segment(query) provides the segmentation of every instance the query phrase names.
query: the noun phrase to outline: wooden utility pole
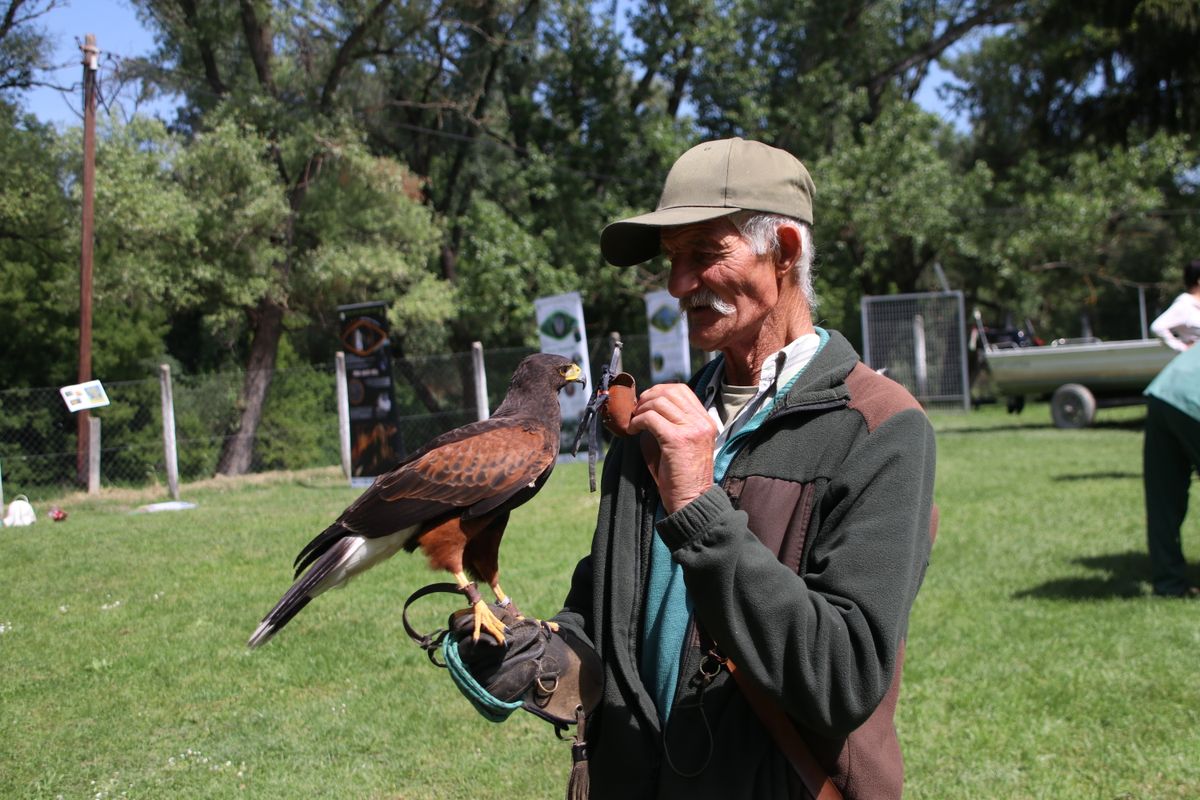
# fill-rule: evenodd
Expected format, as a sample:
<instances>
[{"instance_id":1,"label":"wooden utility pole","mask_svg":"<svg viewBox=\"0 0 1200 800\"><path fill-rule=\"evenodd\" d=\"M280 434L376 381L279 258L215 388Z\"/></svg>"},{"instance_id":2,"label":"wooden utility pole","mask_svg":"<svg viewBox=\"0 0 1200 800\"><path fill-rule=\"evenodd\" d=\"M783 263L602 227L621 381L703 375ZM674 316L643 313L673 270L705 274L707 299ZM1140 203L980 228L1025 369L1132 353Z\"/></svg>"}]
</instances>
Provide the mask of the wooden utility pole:
<instances>
[{"instance_id":1,"label":"wooden utility pole","mask_svg":"<svg viewBox=\"0 0 1200 800\"><path fill-rule=\"evenodd\" d=\"M88 33L83 47L84 127L84 144L82 182L81 256L80 267L80 318L78 383L91 381L93 236L93 212L95 165L95 135L96 85L99 52L94 34ZM77 412L77 477L80 484L86 484L89 465L88 452L91 428L89 410Z\"/></svg>"}]
</instances>

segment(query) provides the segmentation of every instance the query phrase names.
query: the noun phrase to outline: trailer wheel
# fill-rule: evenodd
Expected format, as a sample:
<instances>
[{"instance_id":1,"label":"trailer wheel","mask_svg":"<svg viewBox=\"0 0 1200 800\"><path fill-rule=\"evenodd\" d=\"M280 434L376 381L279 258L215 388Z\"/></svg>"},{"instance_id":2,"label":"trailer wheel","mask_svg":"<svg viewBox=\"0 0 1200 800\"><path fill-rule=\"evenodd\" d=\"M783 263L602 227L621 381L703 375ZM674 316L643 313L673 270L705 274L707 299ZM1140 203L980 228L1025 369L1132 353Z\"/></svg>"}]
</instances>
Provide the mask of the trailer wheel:
<instances>
[{"instance_id":1,"label":"trailer wheel","mask_svg":"<svg viewBox=\"0 0 1200 800\"><path fill-rule=\"evenodd\" d=\"M1051 400L1051 413L1054 424L1057 428L1066 429L1084 428L1090 425L1094 419L1096 408L1096 400L1091 391L1083 385L1071 383L1060 386L1054 393Z\"/></svg>"}]
</instances>

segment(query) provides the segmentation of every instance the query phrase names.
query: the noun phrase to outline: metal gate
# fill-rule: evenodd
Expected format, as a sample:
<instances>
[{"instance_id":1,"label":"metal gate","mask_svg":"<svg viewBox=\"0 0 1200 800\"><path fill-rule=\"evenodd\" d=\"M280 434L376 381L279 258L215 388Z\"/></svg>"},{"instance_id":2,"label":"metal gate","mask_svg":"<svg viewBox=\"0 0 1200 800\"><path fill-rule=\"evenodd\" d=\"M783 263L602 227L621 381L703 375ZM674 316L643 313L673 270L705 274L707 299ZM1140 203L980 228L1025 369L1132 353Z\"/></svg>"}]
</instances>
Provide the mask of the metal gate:
<instances>
[{"instance_id":1,"label":"metal gate","mask_svg":"<svg viewBox=\"0 0 1200 800\"><path fill-rule=\"evenodd\" d=\"M862 297L861 304L864 360L866 364L902 384L926 407L960 407L967 411L971 408L965 334L966 329L963 296L960 291L950 291Z\"/></svg>"}]
</instances>

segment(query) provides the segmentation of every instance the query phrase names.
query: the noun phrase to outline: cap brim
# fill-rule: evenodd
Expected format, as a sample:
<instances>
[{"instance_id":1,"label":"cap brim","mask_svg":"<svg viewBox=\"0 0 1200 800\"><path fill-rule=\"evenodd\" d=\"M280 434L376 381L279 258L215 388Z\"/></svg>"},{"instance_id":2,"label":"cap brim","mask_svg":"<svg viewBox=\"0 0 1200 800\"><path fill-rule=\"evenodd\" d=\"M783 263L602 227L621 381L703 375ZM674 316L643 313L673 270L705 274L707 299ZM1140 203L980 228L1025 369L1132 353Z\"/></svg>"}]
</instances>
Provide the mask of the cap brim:
<instances>
[{"instance_id":1,"label":"cap brim","mask_svg":"<svg viewBox=\"0 0 1200 800\"><path fill-rule=\"evenodd\" d=\"M607 261L616 266L631 266L649 260L660 253L660 229L699 223L736 213L740 209L727 207L699 206L677 206L663 209L611 223L602 230L600 238L601 251Z\"/></svg>"}]
</instances>

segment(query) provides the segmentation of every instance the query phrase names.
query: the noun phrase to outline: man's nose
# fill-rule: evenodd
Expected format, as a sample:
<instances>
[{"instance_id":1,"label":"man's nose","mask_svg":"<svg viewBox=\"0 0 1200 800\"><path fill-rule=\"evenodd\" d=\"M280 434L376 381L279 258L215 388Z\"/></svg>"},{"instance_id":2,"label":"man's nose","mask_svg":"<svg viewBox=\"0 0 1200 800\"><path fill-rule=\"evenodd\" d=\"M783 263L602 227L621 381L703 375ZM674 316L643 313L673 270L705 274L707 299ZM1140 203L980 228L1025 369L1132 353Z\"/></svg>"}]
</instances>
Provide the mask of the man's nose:
<instances>
[{"instance_id":1,"label":"man's nose","mask_svg":"<svg viewBox=\"0 0 1200 800\"><path fill-rule=\"evenodd\" d=\"M685 258L678 258L671 261L671 266L667 284L668 292L674 297L679 298L689 295L702 286L696 274L696 270L691 267Z\"/></svg>"}]
</instances>

